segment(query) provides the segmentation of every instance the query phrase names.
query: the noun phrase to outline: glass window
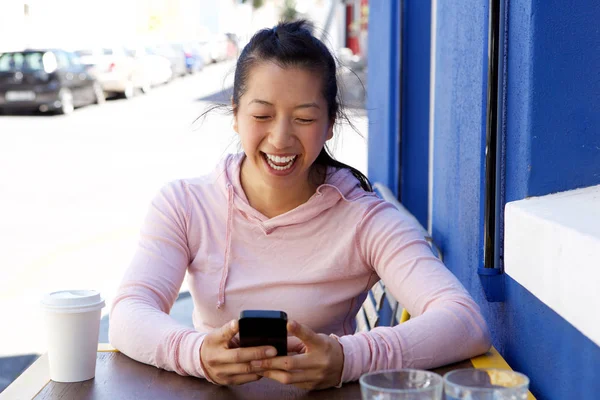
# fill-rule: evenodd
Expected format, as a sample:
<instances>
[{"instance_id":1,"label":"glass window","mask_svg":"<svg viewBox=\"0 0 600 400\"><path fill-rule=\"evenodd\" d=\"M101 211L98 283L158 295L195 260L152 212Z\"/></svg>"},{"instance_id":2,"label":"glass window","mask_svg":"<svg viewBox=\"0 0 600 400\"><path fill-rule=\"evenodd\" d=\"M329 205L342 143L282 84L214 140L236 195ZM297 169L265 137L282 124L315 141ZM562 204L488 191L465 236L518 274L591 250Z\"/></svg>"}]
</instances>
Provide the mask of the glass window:
<instances>
[{"instance_id":1,"label":"glass window","mask_svg":"<svg viewBox=\"0 0 600 400\"><path fill-rule=\"evenodd\" d=\"M69 59L71 65L78 66L82 64L80 59L78 55L74 53L67 53L67 55Z\"/></svg>"},{"instance_id":2,"label":"glass window","mask_svg":"<svg viewBox=\"0 0 600 400\"><path fill-rule=\"evenodd\" d=\"M66 53L59 51L54 53L57 59L58 68L66 68L70 67L71 64L69 58Z\"/></svg>"},{"instance_id":3,"label":"glass window","mask_svg":"<svg viewBox=\"0 0 600 400\"><path fill-rule=\"evenodd\" d=\"M81 49L83 50L78 50L74 52L79 56L93 56L94 54L93 50L89 49Z\"/></svg>"},{"instance_id":4,"label":"glass window","mask_svg":"<svg viewBox=\"0 0 600 400\"><path fill-rule=\"evenodd\" d=\"M0 71L37 71L43 69L42 54L41 52L29 52L25 53L21 52L15 53L6 53L0 56Z\"/></svg>"}]
</instances>

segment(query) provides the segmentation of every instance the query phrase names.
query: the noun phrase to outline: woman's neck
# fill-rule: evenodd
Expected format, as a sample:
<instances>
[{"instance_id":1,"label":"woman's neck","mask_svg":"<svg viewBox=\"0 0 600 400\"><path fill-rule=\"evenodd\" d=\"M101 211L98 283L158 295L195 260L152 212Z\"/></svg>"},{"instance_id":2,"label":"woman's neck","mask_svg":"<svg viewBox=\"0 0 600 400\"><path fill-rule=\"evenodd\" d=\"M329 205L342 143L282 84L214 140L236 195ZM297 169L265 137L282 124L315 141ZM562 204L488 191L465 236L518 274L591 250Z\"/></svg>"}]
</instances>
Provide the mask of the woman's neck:
<instances>
[{"instance_id":1,"label":"woman's neck","mask_svg":"<svg viewBox=\"0 0 600 400\"><path fill-rule=\"evenodd\" d=\"M248 184L248 179L245 177L243 163L240 175L240 181L249 203L252 207L267 217L272 218L292 210L308 201L315 192L318 186L307 181L305 185L293 188L275 188L265 184Z\"/></svg>"}]
</instances>

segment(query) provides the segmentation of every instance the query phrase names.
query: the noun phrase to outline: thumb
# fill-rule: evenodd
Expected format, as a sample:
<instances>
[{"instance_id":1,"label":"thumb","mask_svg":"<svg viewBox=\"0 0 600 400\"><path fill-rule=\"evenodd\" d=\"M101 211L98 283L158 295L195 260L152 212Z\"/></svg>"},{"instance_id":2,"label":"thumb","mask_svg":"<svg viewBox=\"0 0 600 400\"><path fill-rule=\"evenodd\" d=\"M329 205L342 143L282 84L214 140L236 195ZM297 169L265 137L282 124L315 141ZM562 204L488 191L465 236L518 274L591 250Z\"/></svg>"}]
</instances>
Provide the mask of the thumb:
<instances>
[{"instance_id":1,"label":"thumb","mask_svg":"<svg viewBox=\"0 0 600 400\"><path fill-rule=\"evenodd\" d=\"M319 335L306 325L297 322L292 320L293 321L288 322L288 331L302 341L307 347L311 345L316 345L320 343L320 339Z\"/></svg>"},{"instance_id":2,"label":"thumb","mask_svg":"<svg viewBox=\"0 0 600 400\"><path fill-rule=\"evenodd\" d=\"M223 344L227 347L229 342L232 340L239 331L239 325L237 320L233 320L228 323L222 326L217 332L216 337L219 343Z\"/></svg>"}]
</instances>

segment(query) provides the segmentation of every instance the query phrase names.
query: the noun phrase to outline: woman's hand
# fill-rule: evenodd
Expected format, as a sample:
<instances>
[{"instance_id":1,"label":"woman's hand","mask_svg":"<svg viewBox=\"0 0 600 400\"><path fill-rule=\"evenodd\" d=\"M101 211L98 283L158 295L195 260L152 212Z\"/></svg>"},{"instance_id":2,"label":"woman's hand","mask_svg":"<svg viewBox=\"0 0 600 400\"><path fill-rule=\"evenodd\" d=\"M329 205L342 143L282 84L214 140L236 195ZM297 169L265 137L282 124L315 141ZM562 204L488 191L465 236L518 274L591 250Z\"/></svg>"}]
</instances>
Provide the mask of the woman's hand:
<instances>
[{"instance_id":1,"label":"woman's hand","mask_svg":"<svg viewBox=\"0 0 600 400\"><path fill-rule=\"evenodd\" d=\"M239 348L235 336L239 331L239 326L238 321L233 320L222 327L214 330L206 335L202 344L200 351L200 358L208 379L218 384L225 385L238 385L258 380L262 377L254 371L250 363L252 361L264 359L276 356L276 348L269 346Z\"/></svg>"},{"instance_id":2,"label":"woman's hand","mask_svg":"<svg viewBox=\"0 0 600 400\"><path fill-rule=\"evenodd\" d=\"M265 377L271 378L284 384L292 384L297 387L305 389L324 389L338 385L341 379L344 357L342 347L336 339L324 334L317 334L308 327L291 320L287 326L288 332L296 337L288 337L288 352L299 354L278 357L251 362L255 372Z\"/></svg>"}]
</instances>

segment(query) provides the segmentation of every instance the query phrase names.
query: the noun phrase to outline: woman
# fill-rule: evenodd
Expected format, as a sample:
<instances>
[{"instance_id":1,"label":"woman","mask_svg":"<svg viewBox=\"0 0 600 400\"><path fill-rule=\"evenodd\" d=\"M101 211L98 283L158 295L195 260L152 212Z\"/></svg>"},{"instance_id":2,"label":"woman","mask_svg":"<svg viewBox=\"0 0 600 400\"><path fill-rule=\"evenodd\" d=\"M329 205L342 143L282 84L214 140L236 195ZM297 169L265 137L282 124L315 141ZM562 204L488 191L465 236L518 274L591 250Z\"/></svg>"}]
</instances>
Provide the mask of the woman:
<instances>
[{"instance_id":1,"label":"woman","mask_svg":"<svg viewBox=\"0 0 600 400\"><path fill-rule=\"evenodd\" d=\"M367 178L358 171L331 158L324 144L333 136L334 123L344 115L337 101L336 63L325 45L313 36L305 22L298 21L259 31L243 50L237 63L232 101L234 125L244 152L227 156L210 176L170 183L155 197L143 228L139 248L127 272L111 309L110 342L130 358L181 374L202 377L216 384L242 384L266 377L307 389L320 389L340 385L370 371L395 368L432 368L484 353L490 346L489 332L477 306L460 283L431 252L421 234L393 206L375 196ZM237 317L242 309L273 309L288 312L289 355L277 357L272 347L239 348ZM393 327L381 327L356 335L354 318L369 290L380 278L413 317L409 322ZM178 294L186 272L194 304L194 330L177 324L168 314Z\"/></svg>"}]
</instances>

